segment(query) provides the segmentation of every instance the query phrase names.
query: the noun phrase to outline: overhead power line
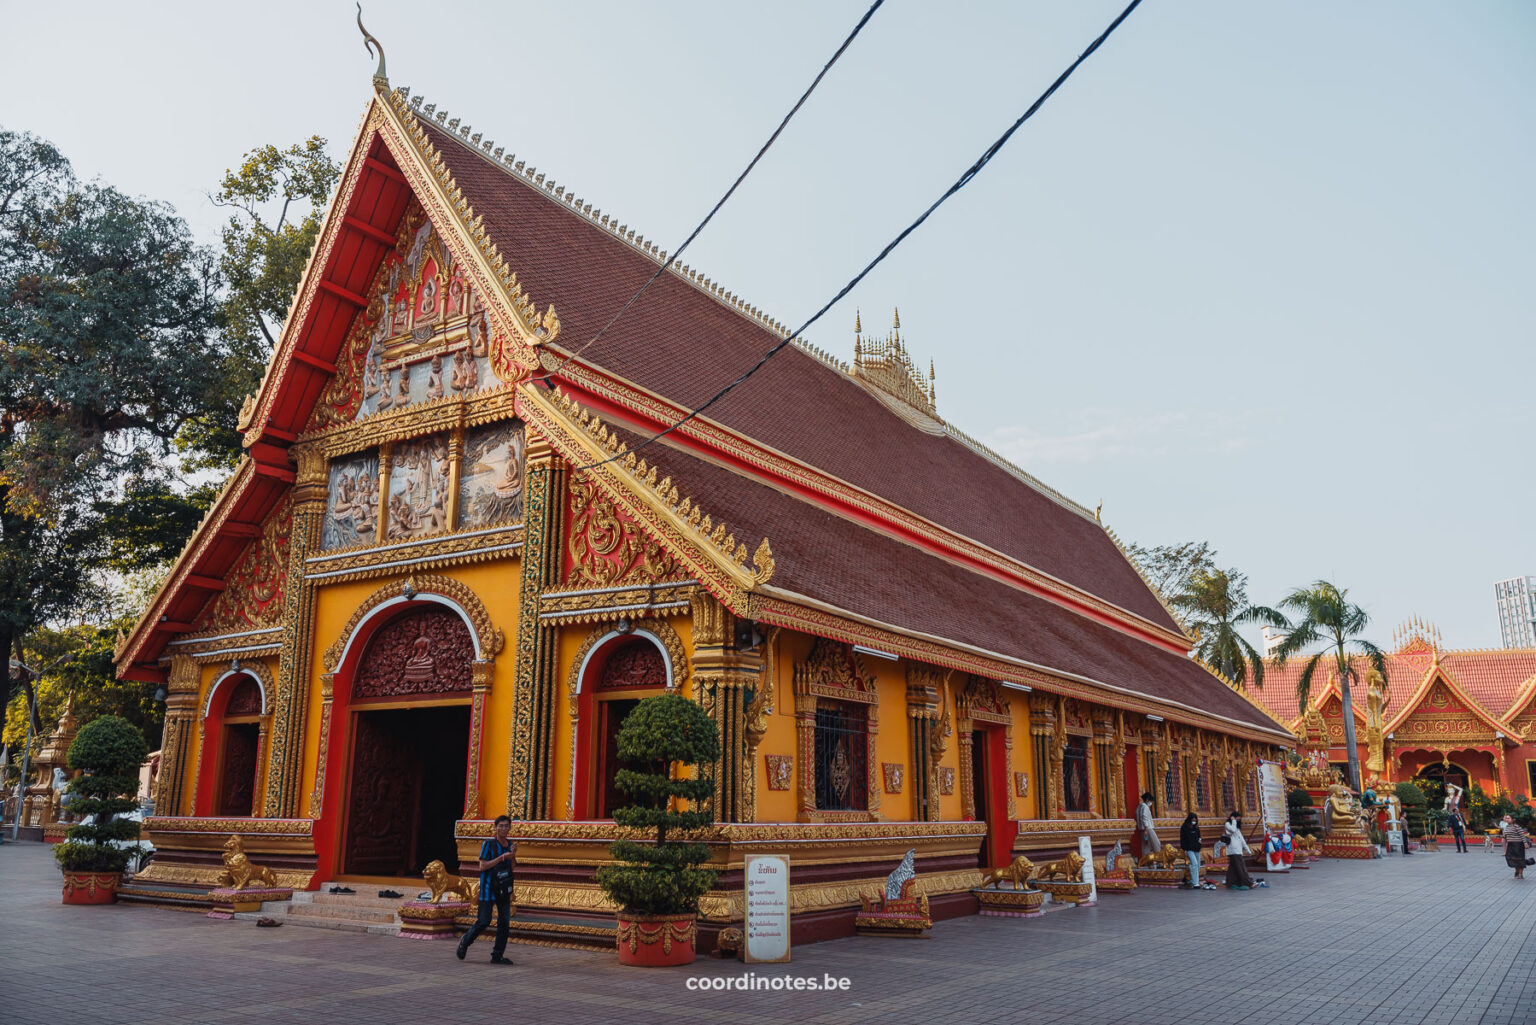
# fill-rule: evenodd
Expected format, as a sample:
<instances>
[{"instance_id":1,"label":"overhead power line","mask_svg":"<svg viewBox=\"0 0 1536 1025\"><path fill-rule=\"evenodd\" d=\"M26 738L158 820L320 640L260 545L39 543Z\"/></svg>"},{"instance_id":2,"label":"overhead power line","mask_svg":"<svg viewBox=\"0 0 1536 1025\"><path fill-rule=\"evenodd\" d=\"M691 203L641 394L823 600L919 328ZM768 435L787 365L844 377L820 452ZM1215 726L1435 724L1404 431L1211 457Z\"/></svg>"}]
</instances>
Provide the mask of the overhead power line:
<instances>
[{"instance_id":1,"label":"overhead power line","mask_svg":"<svg viewBox=\"0 0 1536 1025\"><path fill-rule=\"evenodd\" d=\"M555 367L536 380L547 381L562 370L567 364L600 340L666 270L672 262L678 260L733 194L777 140L785 128L876 12L883 4L885 0L875 0L847 37L823 67L742 172L677 250L655 270L644 283L591 339L569 354Z\"/></svg>"},{"instance_id":2,"label":"overhead power line","mask_svg":"<svg viewBox=\"0 0 1536 1025\"><path fill-rule=\"evenodd\" d=\"M1081 65L1094 53L1140 4L1142 0L1133 0L1109 25L1002 134L960 176L954 183L894 238L860 271L798 328L773 346L749 368L703 403L663 430L645 439L623 453L592 463L577 467L578 471L592 469L637 451L670 434L697 417L751 377L794 340L799 337L860 283L864 278L933 214L939 207L969 184L1003 147L1020 127L1036 113Z\"/></svg>"}]
</instances>

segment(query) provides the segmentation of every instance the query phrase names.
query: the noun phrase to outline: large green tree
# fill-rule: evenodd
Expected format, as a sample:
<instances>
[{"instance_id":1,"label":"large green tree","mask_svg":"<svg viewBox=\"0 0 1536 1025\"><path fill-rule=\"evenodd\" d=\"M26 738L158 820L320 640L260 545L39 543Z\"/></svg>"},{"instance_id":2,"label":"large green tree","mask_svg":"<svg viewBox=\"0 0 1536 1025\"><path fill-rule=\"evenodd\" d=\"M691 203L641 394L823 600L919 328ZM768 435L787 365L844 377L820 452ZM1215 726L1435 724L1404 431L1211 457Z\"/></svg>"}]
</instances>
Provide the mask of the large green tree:
<instances>
[{"instance_id":1,"label":"large green tree","mask_svg":"<svg viewBox=\"0 0 1536 1025\"><path fill-rule=\"evenodd\" d=\"M1285 617L1274 609L1248 603L1245 575L1234 569L1195 569L1184 581L1184 587L1169 598L1170 604L1181 613L1185 626L1196 635L1195 655L1229 679L1241 690L1251 681L1255 689L1263 686L1264 658L1239 631L1241 625L1255 623L1285 625Z\"/></svg>"},{"instance_id":2,"label":"large green tree","mask_svg":"<svg viewBox=\"0 0 1536 1025\"><path fill-rule=\"evenodd\" d=\"M1295 623L1277 623L1290 632L1273 654L1276 664L1281 666L1307 648L1321 644L1323 649L1307 658L1296 685L1298 707L1306 709L1317 668L1330 660L1340 680L1343 703L1345 734L1351 787L1358 791L1361 784L1354 717L1349 711L1352 707L1351 687L1357 680L1354 661L1356 655L1363 655L1385 681L1389 678L1384 652L1378 646L1361 636L1369 622L1369 616L1360 606L1349 601L1348 592L1327 581L1319 580L1308 587L1294 589L1279 604L1296 615Z\"/></svg>"},{"instance_id":3,"label":"large green tree","mask_svg":"<svg viewBox=\"0 0 1536 1025\"><path fill-rule=\"evenodd\" d=\"M1215 571L1215 552L1207 542L1186 542L1176 545L1143 546L1131 543L1126 550L1158 593L1168 599L1186 589L1195 573Z\"/></svg>"},{"instance_id":4,"label":"large green tree","mask_svg":"<svg viewBox=\"0 0 1536 1025\"><path fill-rule=\"evenodd\" d=\"M172 444L185 425L205 409L225 347L217 327L221 284L215 255L194 243L184 222L168 206L126 196L101 182L79 182L55 147L28 134L0 130L0 651L19 653L19 640L41 625L63 621L73 610L100 608L100 583L91 575L109 549L103 528L115 508L156 538L160 551L175 550L185 538L188 516L136 507L130 490L147 482L166 490L179 473ZM30 686L23 673L10 683Z\"/></svg>"}]
</instances>

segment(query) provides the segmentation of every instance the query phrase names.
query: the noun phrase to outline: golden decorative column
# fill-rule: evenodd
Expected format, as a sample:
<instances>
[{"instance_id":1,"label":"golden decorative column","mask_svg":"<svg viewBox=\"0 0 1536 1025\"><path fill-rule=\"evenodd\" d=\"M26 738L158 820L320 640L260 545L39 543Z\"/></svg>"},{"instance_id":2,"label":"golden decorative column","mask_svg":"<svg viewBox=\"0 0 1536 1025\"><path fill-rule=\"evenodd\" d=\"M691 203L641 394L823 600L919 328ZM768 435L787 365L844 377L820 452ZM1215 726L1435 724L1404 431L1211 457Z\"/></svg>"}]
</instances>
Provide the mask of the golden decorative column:
<instances>
[{"instance_id":1,"label":"golden decorative column","mask_svg":"<svg viewBox=\"0 0 1536 1025\"><path fill-rule=\"evenodd\" d=\"M466 794L463 815L464 819L478 819L482 817L480 791L484 711L491 685L494 663L488 658L472 662L472 685L473 689L466 780Z\"/></svg>"},{"instance_id":2,"label":"golden decorative column","mask_svg":"<svg viewBox=\"0 0 1536 1025\"><path fill-rule=\"evenodd\" d=\"M1106 818L1115 817L1111 765L1111 753L1115 738L1114 718L1111 710L1101 706L1093 706L1090 713L1093 732L1092 736L1095 764L1095 784L1091 789L1094 793L1091 809L1095 815Z\"/></svg>"},{"instance_id":3,"label":"golden decorative column","mask_svg":"<svg viewBox=\"0 0 1536 1025\"><path fill-rule=\"evenodd\" d=\"M554 765L553 730L556 702L556 630L539 621L540 596L557 583L561 569L561 549L565 501L565 464L553 451L546 439L530 426L526 429L525 518L515 656L512 735L508 784L508 814L518 819L549 819Z\"/></svg>"},{"instance_id":4,"label":"golden decorative column","mask_svg":"<svg viewBox=\"0 0 1536 1025\"><path fill-rule=\"evenodd\" d=\"M462 475L462 466L464 446L464 429L462 425L454 428L450 433L448 445L449 484L448 493L448 525L450 530L457 530L459 526L459 501Z\"/></svg>"},{"instance_id":5,"label":"golden decorative column","mask_svg":"<svg viewBox=\"0 0 1536 1025\"><path fill-rule=\"evenodd\" d=\"M1110 813L1112 817L1119 818L1131 817L1131 813L1126 806L1127 794L1125 771L1125 757L1127 750L1127 738L1124 712L1116 709L1115 716L1113 742L1110 750L1111 764L1110 768L1111 792L1111 802Z\"/></svg>"},{"instance_id":6,"label":"golden decorative column","mask_svg":"<svg viewBox=\"0 0 1536 1025\"><path fill-rule=\"evenodd\" d=\"M701 590L693 598L693 616L691 672L696 698L718 725L721 742L721 760L713 767L716 821L723 822L749 822L755 814L755 794L747 793L755 784L755 766L748 766L748 700L753 706L751 720L761 718L767 697L762 656L754 652L737 652L734 647L735 617L711 595ZM756 743L750 744L754 759ZM814 726L814 707L810 719Z\"/></svg>"},{"instance_id":7,"label":"golden decorative column","mask_svg":"<svg viewBox=\"0 0 1536 1025\"><path fill-rule=\"evenodd\" d=\"M911 723L912 747L911 781L914 817L921 821L933 821L939 818L937 763L944 750L940 712L944 702L944 693L940 690L946 686L951 671L910 661L906 666L908 715Z\"/></svg>"},{"instance_id":8,"label":"golden decorative column","mask_svg":"<svg viewBox=\"0 0 1536 1025\"><path fill-rule=\"evenodd\" d=\"M326 776L326 769L331 726L333 699L334 672L322 673L322 705L318 743L316 775L309 803L309 818L318 820L323 815L323 804Z\"/></svg>"},{"instance_id":9,"label":"golden decorative column","mask_svg":"<svg viewBox=\"0 0 1536 1025\"><path fill-rule=\"evenodd\" d=\"M1037 807L1041 819L1059 818L1061 783L1060 775L1061 761L1058 726L1064 725L1058 716L1058 699L1053 695L1036 690L1029 695L1031 737L1034 742L1034 767Z\"/></svg>"},{"instance_id":10,"label":"golden decorative column","mask_svg":"<svg viewBox=\"0 0 1536 1025\"><path fill-rule=\"evenodd\" d=\"M270 727L272 717L270 713L260 717L255 761L257 778L253 786L252 805L250 813L252 817L259 817L264 797L265 776L262 770L269 743Z\"/></svg>"},{"instance_id":11,"label":"golden decorative column","mask_svg":"<svg viewBox=\"0 0 1536 1025\"><path fill-rule=\"evenodd\" d=\"M163 734L161 763L156 782L154 805L157 815L173 816L181 814L189 796L185 791L187 780L187 764L194 721L197 717L198 693L201 675L199 667L190 655L174 655L171 659Z\"/></svg>"},{"instance_id":12,"label":"golden decorative column","mask_svg":"<svg viewBox=\"0 0 1536 1025\"><path fill-rule=\"evenodd\" d=\"M393 457L395 447L393 442L386 442L379 447L379 498L376 520L376 542L382 544L387 540L390 512L390 486L392 473Z\"/></svg>"},{"instance_id":13,"label":"golden decorative column","mask_svg":"<svg viewBox=\"0 0 1536 1025\"><path fill-rule=\"evenodd\" d=\"M263 812L264 817L289 818L300 816L301 771L310 674L313 666L316 586L305 578L306 560L319 546L328 488L328 470L324 452L309 443L289 449L297 469L292 494L292 521L288 550L289 565L282 612L283 642L278 665Z\"/></svg>"}]
</instances>

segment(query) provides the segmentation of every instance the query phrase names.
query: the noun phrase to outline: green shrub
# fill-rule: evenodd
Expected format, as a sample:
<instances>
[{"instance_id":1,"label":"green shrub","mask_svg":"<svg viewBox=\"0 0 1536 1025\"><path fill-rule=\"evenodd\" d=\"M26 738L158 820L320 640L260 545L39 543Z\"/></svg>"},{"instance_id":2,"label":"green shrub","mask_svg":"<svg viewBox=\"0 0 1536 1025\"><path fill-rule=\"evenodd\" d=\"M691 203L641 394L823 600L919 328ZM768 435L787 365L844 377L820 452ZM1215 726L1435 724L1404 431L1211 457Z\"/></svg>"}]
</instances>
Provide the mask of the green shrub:
<instances>
[{"instance_id":1,"label":"green shrub","mask_svg":"<svg viewBox=\"0 0 1536 1025\"><path fill-rule=\"evenodd\" d=\"M83 819L94 816L94 821L74 824L66 833L65 840L55 847L55 857L61 868L67 871L122 872L134 850L118 846L119 842L136 841L139 836L139 822L117 818L138 808L138 802L130 797L139 785L138 771L149 751L140 729L118 716L103 716L92 721L79 731L68 752L69 766L85 773L68 783L68 792L74 795L70 811Z\"/></svg>"},{"instance_id":2,"label":"green shrub","mask_svg":"<svg viewBox=\"0 0 1536 1025\"><path fill-rule=\"evenodd\" d=\"M699 806L713 796L712 779L674 779L671 766L713 765L720 757L720 741L717 726L697 703L680 695L662 695L642 700L626 718L617 737L617 758L627 766L615 774L615 785L632 803L614 811L615 822L626 827L657 830L654 843L623 839L613 842L609 851L620 863L599 868L596 879L606 895L626 911L635 914L677 914L697 911L699 900L715 883L716 872L698 867L710 856L706 844L666 839L668 832L702 829L712 824L712 811ZM670 810L669 805L673 798L693 802L691 811Z\"/></svg>"},{"instance_id":3,"label":"green shrub","mask_svg":"<svg viewBox=\"0 0 1536 1025\"><path fill-rule=\"evenodd\" d=\"M1395 794L1402 805L1409 835L1416 838L1426 835L1426 796L1424 790L1414 782L1403 781L1396 784Z\"/></svg>"},{"instance_id":4,"label":"green shrub","mask_svg":"<svg viewBox=\"0 0 1536 1025\"><path fill-rule=\"evenodd\" d=\"M1317 834L1321 832L1318 810L1313 804L1311 795L1304 789L1297 788L1287 791L1287 802L1293 834Z\"/></svg>"}]
</instances>

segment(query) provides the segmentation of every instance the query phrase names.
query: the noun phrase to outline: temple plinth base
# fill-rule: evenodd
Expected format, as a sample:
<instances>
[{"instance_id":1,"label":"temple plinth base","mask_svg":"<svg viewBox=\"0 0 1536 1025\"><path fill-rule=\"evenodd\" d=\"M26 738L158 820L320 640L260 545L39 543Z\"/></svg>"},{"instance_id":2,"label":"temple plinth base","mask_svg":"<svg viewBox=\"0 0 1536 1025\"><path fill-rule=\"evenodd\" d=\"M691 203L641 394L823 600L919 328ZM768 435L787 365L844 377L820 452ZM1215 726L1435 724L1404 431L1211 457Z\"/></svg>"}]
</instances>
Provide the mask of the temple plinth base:
<instances>
[{"instance_id":1,"label":"temple plinth base","mask_svg":"<svg viewBox=\"0 0 1536 1025\"><path fill-rule=\"evenodd\" d=\"M1326 835L1323 841L1321 853L1328 857L1365 859L1373 858L1374 847L1363 833L1337 832Z\"/></svg>"},{"instance_id":2,"label":"temple plinth base","mask_svg":"<svg viewBox=\"0 0 1536 1025\"><path fill-rule=\"evenodd\" d=\"M1081 906L1092 903L1093 885L1085 882L1074 882L1035 880L1034 884L1057 901Z\"/></svg>"},{"instance_id":3,"label":"temple plinth base","mask_svg":"<svg viewBox=\"0 0 1536 1025\"><path fill-rule=\"evenodd\" d=\"M1136 874L1136 880L1139 886L1160 887L1176 887L1183 883L1188 881L1189 875L1188 868L1182 866L1177 868L1138 868Z\"/></svg>"},{"instance_id":4,"label":"temple plinth base","mask_svg":"<svg viewBox=\"0 0 1536 1025\"><path fill-rule=\"evenodd\" d=\"M292 900L293 892L292 888L250 888L238 890L226 887L213 889L208 896L212 906L206 917L216 919L232 919L235 914L259 911L263 903Z\"/></svg>"},{"instance_id":5,"label":"temple plinth base","mask_svg":"<svg viewBox=\"0 0 1536 1025\"><path fill-rule=\"evenodd\" d=\"M1099 892L1125 894L1133 892L1138 888L1138 879L1136 874L1118 871L1113 873L1096 876L1096 885Z\"/></svg>"},{"instance_id":6,"label":"temple plinth base","mask_svg":"<svg viewBox=\"0 0 1536 1025\"><path fill-rule=\"evenodd\" d=\"M456 933L455 918L460 915L469 914L474 906L467 902L453 902L433 903L429 901L413 900L400 905L397 912L402 926L396 935L400 938L423 940L453 940Z\"/></svg>"},{"instance_id":7,"label":"temple plinth base","mask_svg":"<svg viewBox=\"0 0 1536 1025\"><path fill-rule=\"evenodd\" d=\"M987 916L1032 918L1044 915L1041 908L1046 892L1038 889L978 888L970 891L980 905L979 914Z\"/></svg>"},{"instance_id":8,"label":"temple plinth base","mask_svg":"<svg viewBox=\"0 0 1536 1025\"><path fill-rule=\"evenodd\" d=\"M63 840L66 832L70 827L68 823L56 822L42 827L43 841L48 844L57 844Z\"/></svg>"}]
</instances>

